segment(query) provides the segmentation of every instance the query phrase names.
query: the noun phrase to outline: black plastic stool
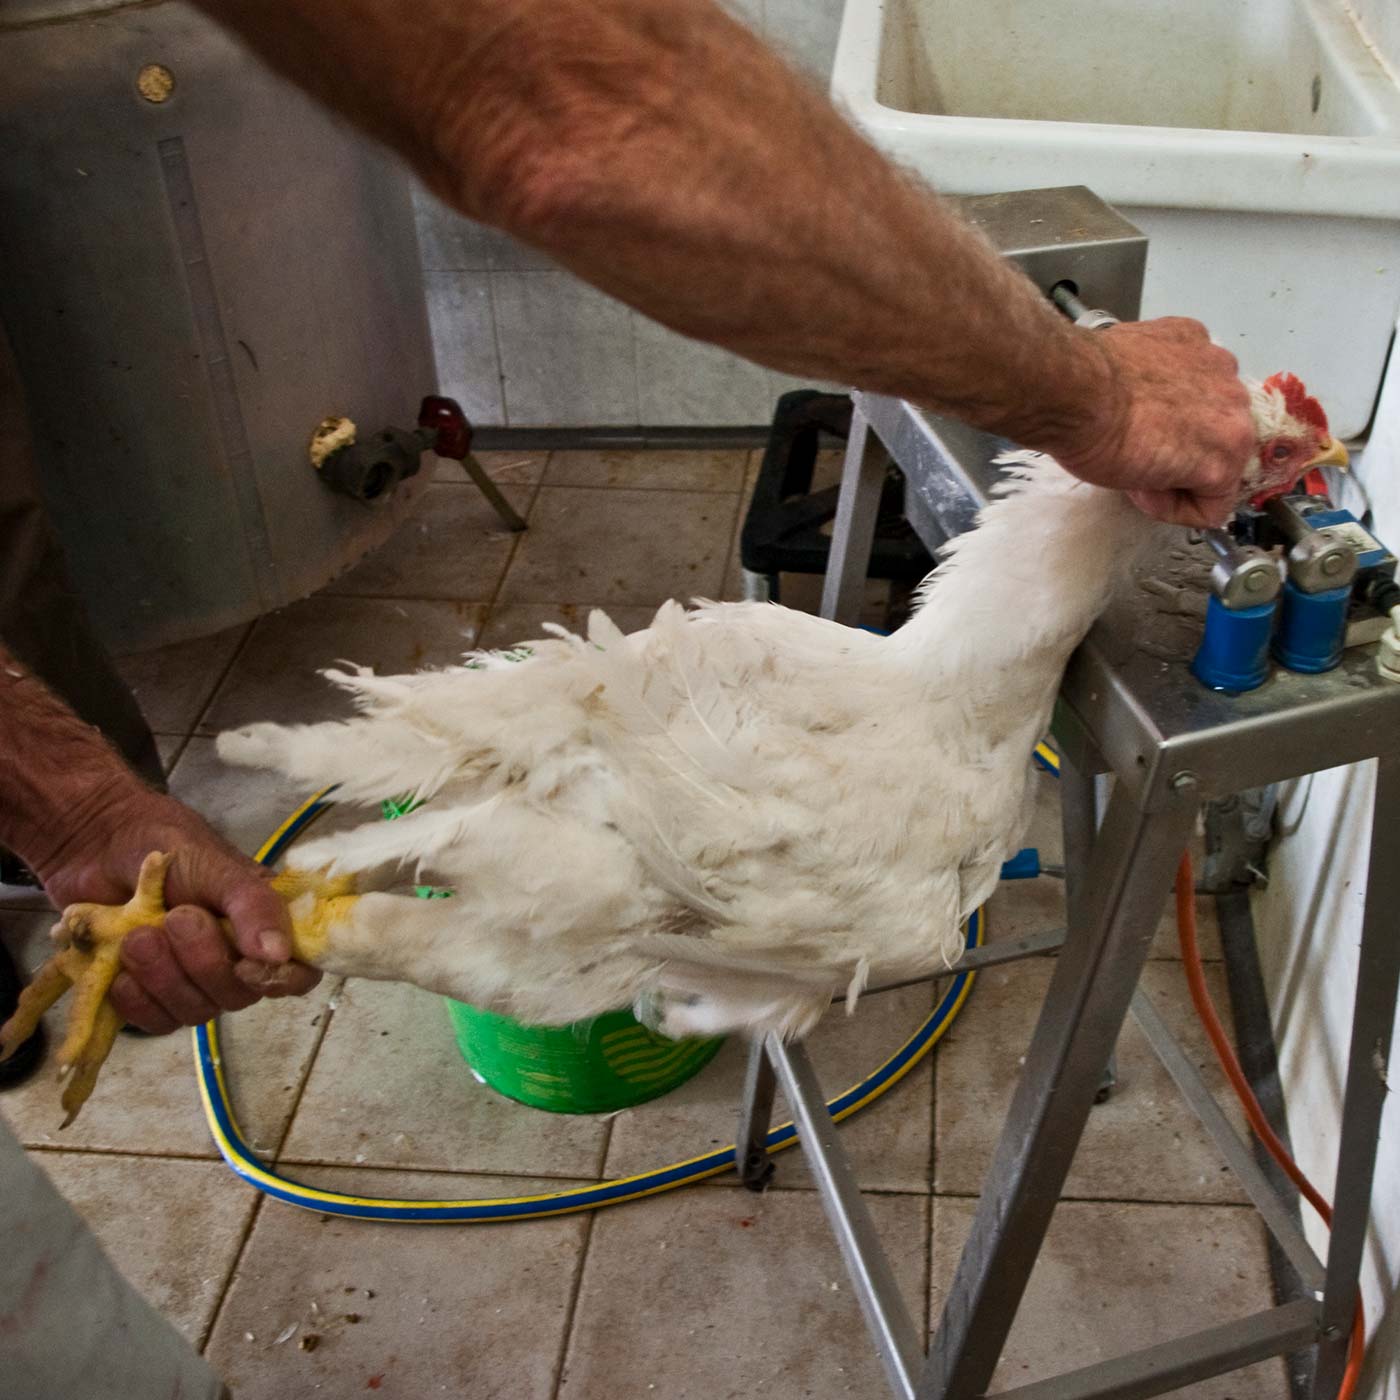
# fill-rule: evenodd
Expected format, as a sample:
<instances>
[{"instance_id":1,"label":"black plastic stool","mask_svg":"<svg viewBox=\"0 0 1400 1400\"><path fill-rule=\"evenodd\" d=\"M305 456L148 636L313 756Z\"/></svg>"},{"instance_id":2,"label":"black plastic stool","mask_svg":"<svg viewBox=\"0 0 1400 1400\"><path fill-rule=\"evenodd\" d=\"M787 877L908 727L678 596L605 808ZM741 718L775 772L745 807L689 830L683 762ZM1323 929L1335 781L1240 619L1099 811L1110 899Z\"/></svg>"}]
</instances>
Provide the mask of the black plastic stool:
<instances>
[{"instance_id":1,"label":"black plastic stool","mask_svg":"<svg viewBox=\"0 0 1400 1400\"><path fill-rule=\"evenodd\" d=\"M783 395L778 400L765 453L741 534L740 551L747 599L778 601L780 573L825 574L831 541L824 529L835 517L840 485L812 491L816 457L823 431L843 441L849 434L852 408L849 396L800 389ZM933 560L903 516L903 476L890 464L882 497L868 576L907 585L917 584L933 568Z\"/></svg>"}]
</instances>

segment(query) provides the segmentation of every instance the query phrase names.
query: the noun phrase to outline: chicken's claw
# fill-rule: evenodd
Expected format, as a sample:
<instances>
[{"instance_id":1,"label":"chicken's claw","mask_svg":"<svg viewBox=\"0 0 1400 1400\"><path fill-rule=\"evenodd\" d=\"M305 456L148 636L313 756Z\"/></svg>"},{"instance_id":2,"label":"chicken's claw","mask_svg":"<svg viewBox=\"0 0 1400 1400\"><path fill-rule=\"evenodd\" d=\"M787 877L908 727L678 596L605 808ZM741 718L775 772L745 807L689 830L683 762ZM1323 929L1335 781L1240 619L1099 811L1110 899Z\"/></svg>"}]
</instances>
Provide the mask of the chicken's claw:
<instances>
[{"instance_id":1,"label":"chicken's claw","mask_svg":"<svg viewBox=\"0 0 1400 1400\"><path fill-rule=\"evenodd\" d=\"M35 1031L44 1012L72 985L76 989L62 1045L56 1053L61 1075L68 1076L61 1102L67 1114L62 1126L67 1128L87 1100L122 1022L106 998L120 967L120 945L128 933L142 926L160 926L165 919L164 884L172 856L155 852L143 860L134 893L125 905L74 904L67 907L51 935L60 946L24 990L15 1012L0 1030L0 1059L7 1058Z\"/></svg>"}]
</instances>

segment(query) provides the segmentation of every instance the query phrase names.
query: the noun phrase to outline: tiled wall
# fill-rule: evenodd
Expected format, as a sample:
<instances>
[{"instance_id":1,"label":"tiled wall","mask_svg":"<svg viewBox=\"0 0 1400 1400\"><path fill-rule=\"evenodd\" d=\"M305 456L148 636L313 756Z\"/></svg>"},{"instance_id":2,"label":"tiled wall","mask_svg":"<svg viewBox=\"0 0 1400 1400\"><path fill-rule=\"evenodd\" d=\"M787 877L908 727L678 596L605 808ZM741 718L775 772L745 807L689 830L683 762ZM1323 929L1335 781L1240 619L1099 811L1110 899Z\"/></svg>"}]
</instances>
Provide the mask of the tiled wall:
<instances>
[{"instance_id":1,"label":"tiled wall","mask_svg":"<svg viewBox=\"0 0 1400 1400\"><path fill-rule=\"evenodd\" d=\"M459 399L476 425L502 427L687 426L695 427L760 425L769 421L776 396L799 382L674 334L589 287L542 256L499 233L465 220L421 192L417 198L419 231L439 376L444 391ZM824 86L829 78L841 13L841 0L740 0L730 8Z\"/></svg>"}]
</instances>

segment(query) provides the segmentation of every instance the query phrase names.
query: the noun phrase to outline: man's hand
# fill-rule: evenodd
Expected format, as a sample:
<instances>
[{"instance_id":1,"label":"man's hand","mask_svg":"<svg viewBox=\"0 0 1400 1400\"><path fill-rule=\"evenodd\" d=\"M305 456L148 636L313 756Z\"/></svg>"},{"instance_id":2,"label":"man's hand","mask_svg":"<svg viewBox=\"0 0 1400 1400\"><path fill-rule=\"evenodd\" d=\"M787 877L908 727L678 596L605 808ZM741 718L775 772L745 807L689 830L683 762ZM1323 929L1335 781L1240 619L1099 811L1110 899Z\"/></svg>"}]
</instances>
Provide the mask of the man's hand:
<instances>
[{"instance_id":1,"label":"man's hand","mask_svg":"<svg viewBox=\"0 0 1400 1400\"><path fill-rule=\"evenodd\" d=\"M165 889L169 914L163 929L136 929L122 943L122 971L113 984L109 1000L124 1020L155 1035L207 1021L221 1010L237 1011L266 996L302 995L317 984L321 972L291 960L289 926L284 902L270 889L267 873L224 841L197 814L174 799L131 784L122 784L112 800L95 808L36 869L52 902L60 909L73 902L121 903L131 895L143 857L156 849L174 854ZM230 925L227 935L218 921L221 917Z\"/></svg>"},{"instance_id":2,"label":"man's hand","mask_svg":"<svg viewBox=\"0 0 1400 1400\"><path fill-rule=\"evenodd\" d=\"M1066 440L1047 447L1066 469L1088 482L1125 491L1140 509L1161 520L1200 527L1222 524L1239 501L1242 476L1256 447L1249 409L1249 395L1239 378L1234 355L1211 343L1202 324L1185 318L1166 318L1090 332L1106 363L1105 387L1066 432Z\"/></svg>"}]
</instances>

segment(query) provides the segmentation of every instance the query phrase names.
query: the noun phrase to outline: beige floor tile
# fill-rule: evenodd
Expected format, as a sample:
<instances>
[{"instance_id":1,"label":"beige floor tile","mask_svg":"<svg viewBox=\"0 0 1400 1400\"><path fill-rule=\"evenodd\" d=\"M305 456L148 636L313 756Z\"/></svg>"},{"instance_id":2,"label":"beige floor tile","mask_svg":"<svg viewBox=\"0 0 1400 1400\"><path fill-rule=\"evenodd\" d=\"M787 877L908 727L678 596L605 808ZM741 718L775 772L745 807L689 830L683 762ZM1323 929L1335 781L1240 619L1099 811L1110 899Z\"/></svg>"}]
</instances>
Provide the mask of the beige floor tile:
<instances>
[{"instance_id":1,"label":"beige floor tile","mask_svg":"<svg viewBox=\"0 0 1400 1400\"><path fill-rule=\"evenodd\" d=\"M1251 1210L1228 1207L1191 1207L1070 1202L1059 1205L992 1386L996 1392L1089 1364L1269 1307L1272 1301L1262 1227ZM974 1202L935 1198L932 1267L932 1317L936 1324L962 1247L969 1233ZM1288 1393L1281 1361L1272 1360L1170 1393L1191 1400L1277 1400Z\"/></svg>"},{"instance_id":2,"label":"beige floor tile","mask_svg":"<svg viewBox=\"0 0 1400 1400\"><path fill-rule=\"evenodd\" d=\"M1033 763L1031 787L1033 798L1033 813L1023 844L1039 849L1042 863L1060 864L1063 860L1062 816L1060 798L1061 788L1059 778Z\"/></svg>"},{"instance_id":3,"label":"beige floor tile","mask_svg":"<svg viewBox=\"0 0 1400 1400\"><path fill-rule=\"evenodd\" d=\"M536 484L543 477L549 453L545 451L522 451L501 450L475 452L474 456L492 480L501 485ZM439 459L433 478L435 484L463 485L478 490L457 460Z\"/></svg>"},{"instance_id":4,"label":"beige floor tile","mask_svg":"<svg viewBox=\"0 0 1400 1400\"><path fill-rule=\"evenodd\" d=\"M542 486L531 515L531 527L522 540L498 596L501 602L527 603L587 601L607 606L618 604L656 605L669 598L715 597L720 589L737 507L737 494L729 493L573 488Z\"/></svg>"},{"instance_id":5,"label":"beige floor tile","mask_svg":"<svg viewBox=\"0 0 1400 1400\"><path fill-rule=\"evenodd\" d=\"M242 1243L257 1193L222 1164L111 1154L44 1151L35 1158L91 1228L117 1267L149 1302L197 1345L206 1333Z\"/></svg>"},{"instance_id":6,"label":"beige floor tile","mask_svg":"<svg viewBox=\"0 0 1400 1400\"><path fill-rule=\"evenodd\" d=\"M594 606L600 606L625 634L640 630L650 625L656 611L654 606L600 605L584 603L559 603L555 604L503 604L492 609L477 641L482 649L499 649L546 636L542 625L553 621L579 634L586 633L589 613Z\"/></svg>"},{"instance_id":7,"label":"beige floor tile","mask_svg":"<svg viewBox=\"0 0 1400 1400\"><path fill-rule=\"evenodd\" d=\"M210 733L256 721L305 722L351 714L349 698L317 673L344 660L368 666L384 674L455 664L473 645L485 611L481 606L462 602L348 598L320 594L260 619L248 643L211 704L200 731Z\"/></svg>"},{"instance_id":8,"label":"beige floor tile","mask_svg":"<svg viewBox=\"0 0 1400 1400\"><path fill-rule=\"evenodd\" d=\"M1247 1199L1131 1019L1118 1046L1118 1087L1108 1102L1093 1109L1063 1194L1072 1198L1220 1202L1238 1202ZM935 1191L975 1195L980 1191L1053 968L1048 959L1033 959L1013 966L989 969L979 976L966 1009L943 1043L937 1061ZM1190 1004L1180 967L1166 961L1149 963L1142 984L1238 1128L1244 1122L1208 1048ZM1209 968L1211 991L1229 1025L1222 969Z\"/></svg>"},{"instance_id":9,"label":"beige floor tile","mask_svg":"<svg viewBox=\"0 0 1400 1400\"><path fill-rule=\"evenodd\" d=\"M0 1105L17 1135L27 1144L75 1149L217 1157L200 1103L190 1033L179 1031L161 1038L120 1035L89 1102L71 1127L61 1130L60 1087L46 1067L24 1084L6 1092ZM221 1051L237 1119L250 1143L261 1155L274 1153L286 1127L317 1041L333 983L328 979L304 998L267 1001L220 1021ZM48 916L35 916L14 948L21 966L31 971L48 955ZM50 1056L60 1040L68 999L63 1000L45 1018Z\"/></svg>"},{"instance_id":10,"label":"beige floor tile","mask_svg":"<svg viewBox=\"0 0 1400 1400\"><path fill-rule=\"evenodd\" d=\"M442 998L411 987L356 979L346 984L288 1138L282 1160L402 1168L457 1170L597 1179L608 1129L605 1118L551 1114L509 1101L476 1081L458 1051Z\"/></svg>"},{"instance_id":11,"label":"beige floor tile","mask_svg":"<svg viewBox=\"0 0 1400 1400\"><path fill-rule=\"evenodd\" d=\"M593 450L557 451L551 455L545 479L550 486L643 488L694 491L734 492L743 488L749 453L744 450L650 449L642 450Z\"/></svg>"},{"instance_id":12,"label":"beige floor tile","mask_svg":"<svg viewBox=\"0 0 1400 1400\"><path fill-rule=\"evenodd\" d=\"M184 735L194 727L233 657L250 630L250 623L205 637L119 658L116 666L134 694L152 730L158 734Z\"/></svg>"},{"instance_id":13,"label":"beige floor tile","mask_svg":"<svg viewBox=\"0 0 1400 1400\"><path fill-rule=\"evenodd\" d=\"M268 1200L259 1216L209 1343L207 1356L240 1400L308 1400L312 1397L376 1394L401 1400L470 1396L472 1400L548 1400L552 1391L586 1228L585 1216L492 1226L429 1227L334 1219ZM522 1183L464 1176L342 1170L320 1173L320 1183L340 1191L406 1197L473 1197L515 1193ZM302 1345L312 1334L319 1340L309 1352Z\"/></svg>"},{"instance_id":14,"label":"beige floor tile","mask_svg":"<svg viewBox=\"0 0 1400 1400\"><path fill-rule=\"evenodd\" d=\"M808 1192L770 1192L760 1197L732 1188L684 1191L601 1213L594 1225L559 1394L563 1400L607 1400L611 1397L663 1397L667 1400L729 1400L884 1396L888 1392L819 1200ZM871 1196L867 1202L913 1316L918 1319L924 1294L928 1198Z\"/></svg>"},{"instance_id":15,"label":"beige floor tile","mask_svg":"<svg viewBox=\"0 0 1400 1400\"><path fill-rule=\"evenodd\" d=\"M381 547L348 572L326 586L324 594L334 596L419 598L490 603L520 535L507 529L484 496L477 490L466 491L434 483L423 492L411 516ZM527 515L534 487L526 485L504 487L506 497L519 514Z\"/></svg>"},{"instance_id":16,"label":"beige floor tile","mask_svg":"<svg viewBox=\"0 0 1400 1400\"><path fill-rule=\"evenodd\" d=\"M747 1055L747 1041L735 1035L704 1071L668 1095L620 1114L615 1121L606 1167L608 1176L630 1175L733 1143ZM932 1123L931 1066L925 1060L882 1097L841 1125L840 1136L861 1187L894 1192L925 1192L929 1187ZM926 985L863 999L853 1017L846 1017L844 1007L834 1007L806 1043L828 1098L833 1098L882 1064L923 1023L934 1000ZM811 1188L812 1176L799 1147L777 1155L775 1185L781 1188ZM790 1114L780 1093L772 1121L775 1126L788 1120Z\"/></svg>"},{"instance_id":17,"label":"beige floor tile","mask_svg":"<svg viewBox=\"0 0 1400 1400\"><path fill-rule=\"evenodd\" d=\"M168 775L173 769L185 746L185 740L184 736L166 735L156 735L157 750L163 767Z\"/></svg>"}]
</instances>

